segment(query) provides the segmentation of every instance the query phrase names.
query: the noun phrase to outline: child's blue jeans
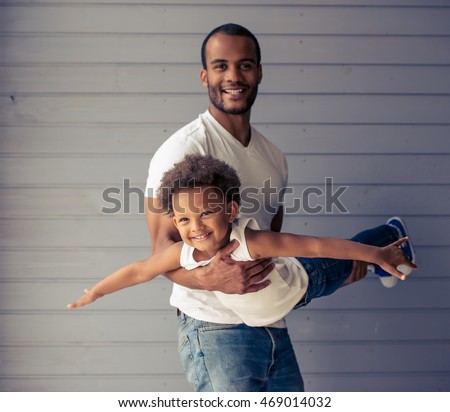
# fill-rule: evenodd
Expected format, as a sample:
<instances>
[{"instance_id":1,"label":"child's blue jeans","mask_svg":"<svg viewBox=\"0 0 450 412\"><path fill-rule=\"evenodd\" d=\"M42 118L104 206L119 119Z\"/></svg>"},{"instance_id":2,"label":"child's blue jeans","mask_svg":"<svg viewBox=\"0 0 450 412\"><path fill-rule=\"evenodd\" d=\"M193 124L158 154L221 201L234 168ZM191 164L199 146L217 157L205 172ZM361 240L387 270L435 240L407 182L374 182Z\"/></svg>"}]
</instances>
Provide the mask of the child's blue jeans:
<instances>
[{"instance_id":1,"label":"child's blue jeans","mask_svg":"<svg viewBox=\"0 0 450 412\"><path fill-rule=\"evenodd\" d=\"M308 274L309 278L308 288L304 298L295 308L298 308L307 305L311 300L332 294L344 283L352 271L353 262L350 260L341 260L325 258L298 258ZM390 225L382 225L377 227L363 231L354 236L351 240L357 242L374 246L386 246L398 240L398 231Z\"/></svg>"},{"instance_id":2,"label":"child's blue jeans","mask_svg":"<svg viewBox=\"0 0 450 412\"><path fill-rule=\"evenodd\" d=\"M179 327L178 334L180 358L188 380L195 391L211 391L228 392L232 391L285 392L304 392L303 381L293 348L286 328L250 327L244 324L231 325L199 321L180 312L178 316ZM297 307L305 306L313 299L331 294L339 288L352 272L352 261L320 258L309 259L299 258L309 275L309 285L305 296ZM398 233L391 226L383 225L357 234L352 240L362 243L379 246L384 246L398 240Z\"/></svg>"}]
</instances>

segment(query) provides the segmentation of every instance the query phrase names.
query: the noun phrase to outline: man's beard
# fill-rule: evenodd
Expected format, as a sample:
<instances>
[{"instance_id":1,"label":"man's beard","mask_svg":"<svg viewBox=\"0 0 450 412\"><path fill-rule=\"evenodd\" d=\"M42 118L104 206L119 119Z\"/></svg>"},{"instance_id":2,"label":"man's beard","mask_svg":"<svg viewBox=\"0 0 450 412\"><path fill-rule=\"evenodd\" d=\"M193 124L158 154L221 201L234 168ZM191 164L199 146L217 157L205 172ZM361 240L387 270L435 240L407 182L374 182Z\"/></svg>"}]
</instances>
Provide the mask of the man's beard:
<instances>
[{"instance_id":1,"label":"man's beard","mask_svg":"<svg viewBox=\"0 0 450 412\"><path fill-rule=\"evenodd\" d=\"M218 103L217 95L216 91L218 88L211 87L208 83L208 92L211 103L220 111L226 114L237 115L245 114L250 110L254 103L257 96L258 87L256 85L255 91L253 95L249 96L244 107L240 108L233 108L227 109L224 105L224 101ZM220 96L220 91L219 94Z\"/></svg>"}]
</instances>

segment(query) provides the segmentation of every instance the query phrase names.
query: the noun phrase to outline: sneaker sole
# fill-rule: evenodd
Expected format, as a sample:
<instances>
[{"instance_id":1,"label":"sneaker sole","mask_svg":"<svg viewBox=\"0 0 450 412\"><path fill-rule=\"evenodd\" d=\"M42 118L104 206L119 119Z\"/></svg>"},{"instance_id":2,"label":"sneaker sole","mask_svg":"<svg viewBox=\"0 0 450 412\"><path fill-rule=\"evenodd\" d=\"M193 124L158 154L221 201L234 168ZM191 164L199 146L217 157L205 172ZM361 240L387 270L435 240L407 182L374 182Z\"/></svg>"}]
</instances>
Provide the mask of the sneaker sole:
<instances>
[{"instance_id":1,"label":"sneaker sole","mask_svg":"<svg viewBox=\"0 0 450 412\"><path fill-rule=\"evenodd\" d=\"M415 257L416 257L414 248L410 239L409 232L407 228L406 224L402 218L396 216L389 219L386 223L387 224L396 228L400 233L402 237L408 237L408 241L401 245L401 248L405 253L410 261L415 264ZM385 287L390 288L396 285L398 281L398 279L390 274L379 267L377 267L376 273L379 277L381 282ZM397 270L399 271L407 276L411 273L412 269L408 266L402 264L397 266Z\"/></svg>"},{"instance_id":2,"label":"sneaker sole","mask_svg":"<svg viewBox=\"0 0 450 412\"><path fill-rule=\"evenodd\" d=\"M400 232L403 237L408 237L408 241L401 246L401 248L405 253L410 261L415 264L416 256L414 248L409 235L409 232L405 223L402 218L396 216L391 218L387 222L387 224L396 227ZM399 265L408 268L410 273L412 269L405 265ZM399 222L399 224L396 223Z\"/></svg>"}]
</instances>

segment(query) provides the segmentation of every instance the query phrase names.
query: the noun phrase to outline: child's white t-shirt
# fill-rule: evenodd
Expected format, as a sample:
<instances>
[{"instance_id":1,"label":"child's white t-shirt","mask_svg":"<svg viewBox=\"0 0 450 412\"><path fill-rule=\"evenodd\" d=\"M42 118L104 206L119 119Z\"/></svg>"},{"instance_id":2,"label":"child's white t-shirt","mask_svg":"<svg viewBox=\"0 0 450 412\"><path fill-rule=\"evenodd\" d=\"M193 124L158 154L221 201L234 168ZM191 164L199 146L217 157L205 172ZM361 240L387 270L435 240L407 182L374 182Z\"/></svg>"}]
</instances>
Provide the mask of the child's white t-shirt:
<instances>
[{"instance_id":1,"label":"child's white t-shirt","mask_svg":"<svg viewBox=\"0 0 450 412\"><path fill-rule=\"evenodd\" d=\"M250 326L266 326L277 322L289 313L305 294L308 284L308 276L304 268L296 258L274 258L275 269L270 273L266 279L270 279L271 285L257 292L242 295L234 294L226 294L219 292L213 292L219 301L236 315L240 321ZM237 239L241 245L230 256L237 261L246 261L253 260L248 250L245 235L245 227L260 230L255 220L251 218L243 218L235 221L232 225L230 240ZM196 262L193 256L194 248L184 243L180 259L181 266L191 270L199 266L207 265L212 260ZM183 300L179 301L173 296L171 303L190 316L198 318L199 313L192 314L192 306L182 307L187 304ZM217 320L202 319L222 323L228 323L223 320ZM203 310L200 316L206 316Z\"/></svg>"}]
</instances>

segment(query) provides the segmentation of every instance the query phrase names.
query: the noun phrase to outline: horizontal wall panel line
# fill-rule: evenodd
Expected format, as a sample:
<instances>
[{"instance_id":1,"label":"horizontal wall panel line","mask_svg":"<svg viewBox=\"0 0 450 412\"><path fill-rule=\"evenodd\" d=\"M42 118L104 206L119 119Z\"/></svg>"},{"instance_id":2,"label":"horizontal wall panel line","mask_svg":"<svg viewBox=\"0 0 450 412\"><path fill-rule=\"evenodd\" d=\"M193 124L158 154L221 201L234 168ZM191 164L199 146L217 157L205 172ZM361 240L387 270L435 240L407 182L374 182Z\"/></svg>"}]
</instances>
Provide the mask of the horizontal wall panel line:
<instances>
[{"instance_id":1,"label":"horizontal wall panel line","mask_svg":"<svg viewBox=\"0 0 450 412\"><path fill-rule=\"evenodd\" d=\"M122 38L136 37L143 38L151 38L155 37L171 39L176 38L182 39L186 37L195 38L201 43L207 33L203 32L178 32L174 33L160 32L100 32L80 31L68 32L54 31L50 32L40 31L18 31L10 30L7 32L0 32L0 39L5 38L32 38L36 37L45 38L53 37L68 38L107 38L111 37ZM288 33L268 32L261 33L253 32L258 38L258 42L263 43L264 39L279 38L315 38L319 39L328 38L343 38L372 39L374 38L385 39L450 39L450 34L427 34L415 33L411 34L361 33L338 33L334 32L304 33L297 31Z\"/></svg>"},{"instance_id":2,"label":"horizontal wall panel line","mask_svg":"<svg viewBox=\"0 0 450 412\"><path fill-rule=\"evenodd\" d=\"M16 374L0 375L0 380L21 379L31 380L36 379L58 379L77 378L81 379L90 378L117 379L117 377L130 378L142 378L142 379L155 377L163 379L169 378L180 377L186 378L184 374L180 374L172 373L162 374L157 372L153 374L151 373L134 374L128 373L105 374L97 373L93 373L73 374L69 373L65 374L50 374L46 373L38 374ZM72 389L68 387L66 391L70 391ZM129 394L128 397L132 397Z\"/></svg>"},{"instance_id":3,"label":"horizontal wall panel line","mask_svg":"<svg viewBox=\"0 0 450 412\"><path fill-rule=\"evenodd\" d=\"M26 92L1 92L0 97L4 97L8 98L13 102L16 98L25 97L37 98L42 97L53 97L57 98L66 97L83 97L87 98L108 97L153 97L162 98L166 97L170 98L177 97L203 97L208 98L205 92L143 92L116 92L34 92L30 93ZM304 92L261 92L257 93L259 97L292 97L296 96L303 97L362 97L360 96L372 97L449 97L450 93L418 93L414 92L402 93L396 93L382 92L378 93L368 92L322 92Z\"/></svg>"},{"instance_id":4,"label":"horizontal wall panel line","mask_svg":"<svg viewBox=\"0 0 450 412\"><path fill-rule=\"evenodd\" d=\"M58 61L50 62L19 62L9 63L5 61L0 63L0 68L66 68L115 67L129 68L136 67L147 67L160 66L178 68L181 66L188 66L195 69L201 70L201 62L175 62L171 61L163 62L126 62L122 61L112 62L93 61L83 62L62 62ZM263 69L270 67L273 71L278 67L292 66L293 67L306 67L310 68L315 67L334 67L338 68L347 67L372 68L370 67L379 68L413 68L449 68L450 64L442 63L379 63L375 62L365 63L360 62L350 63L337 63L332 62L328 63L322 62L318 63L310 62L266 62L262 62Z\"/></svg>"},{"instance_id":5,"label":"horizontal wall panel line","mask_svg":"<svg viewBox=\"0 0 450 412\"><path fill-rule=\"evenodd\" d=\"M71 246L62 246L52 245L40 247L24 246L20 249L12 247L0 246L0 252L22 251L35 252L49 252L53 251L58 252L73 252L71 251L79 252L84 250L93 251L91 250L108 252L115 251L136 251L143 250L148 252L150 247L150 242L148 248L144 245L130 246L122 245L124 246L95 246L95 245L84 248L77 246L79 245ZM448 244L436 243L427 243L415 244L415 248L444 248L446 249L450 247L450 241ZM390 218L393 215L389 215ZM446 219L449 216L445 216Z\"/></svg>"},{"instance_id":6,"label":"horizontal wall panel line","mask_svg":"<svg viewBox=\"0 0 450 412\"><path fill-rule=\"evenodd\" d=\"M391 340L387 339L385 340L337 340L335 341L331 340L327 341L321 340L316 341L312 340L307 341L303 340L293 340L293 344L295 341L295 345L300 347L304 344L309 346L311 344L316 345L321 347L334 346L358 345L367 346L374 346L378 344L385 344L394 346L408 346L417 344L421 345L422 344L426 346L450 344L450 341L446 339L438 340L431 340L415 339L414 341L408 340Z\"/></svg>"},{"instance_id":7,"label":"horizontal wall panel line","mask_svg":"<svg viewBox=\"0 0 450 412\"><path fill-rule=\"evenodd\" d=\"M96 153L76 152L22 152L18 153L8 152L0 152L0 159L51 159L55 158L59 159L64 158L69 159L90 158L113 159L123 159L125 155L114 152L101 152ZM293 151L285 152L286 156L310 157L313 158L316 156L325 157L333 157L338 159L342 156L355 156L376 157L381 155L386 157L391 156L397 158L415 157L419 156L440 157L450 155L450 147L449 153L437 152L420 151L420 153L391 153L383 151L378 152L374 151L366 152L362 151L358 152L314 152L297 152ZM131 159L133 158L146 159L150 162L151 158L155 153L149 153L127 152L126 157ZM90 186L95 185L95 183L87 183L86 186ZM71 183L64 187L75 186L75 184ZM45 187L45 182L39 187ZM401 185L396 182L395 185Z\"/></svg>"},{"instance_id":8,"label":"horizontal wall panel line","mask_svg":"<svg viewBox=\"0 0 450 412\"><path fill-rule=\"evenodd\" d=\"M373 214L363 215L353 215L350 213L341 213L337 212L333 213L327 213L323 215L316 213L312 213L302 212L294 213L286 213L290 219L306 219L311 220L316 219L321 220L330 219L334 221L338 219L350 219L361 220L367 217L375 216ZM79 221L78 216L74 217L70 216L59 217L55 219L50 216L42 216L34 217L30 216L22 217L6 217L2 216L0 219L0 223L15 222L15 221L20 222L25 220L30 221L55 221L68 222ZM121 213L119 214L113 214L98 216L91 215L83 217L89 217L89 221L97 221L106 224L110 224L117 220L122 220L121 217L124 220L128 220L131 218L136 218L145 224L145 220L140 219L145 213L127 214L129 213ZM446 213L439 216L437 215L427 216L436 221L440 218L449 216ZM423 215L419 214L409 214L411 218L425 219ZM387 218L392 215L384 213L375 217L385 216Z\"/></svg>"},{"instance_id":9,"label":"horizontal wall panel line","mask_svg":"<svg viewBox=\"0 0 450 412\"><path fill-rule=\"evenodd\" d=\"M65 185L59 183L51 184L14 184L12 185L0 183L0 189L12 189L10 190L19 189L67 189L96 189L103 190L108 187L117 186L117 181L113 182L99 183L81 183L77 184L73 183ZM419 183L373 183L369 182L365 183L359 183L339 181L339 185L350 186L356 188L360 187L377 188L388 188L403 187L407 188L416 187L428 187L443 188L450 187L449 183ZM288 187L305 186L324 186L324 181L317 180L317 181L304 182L300 183L288 183ZM143 189L145 188L145 182L138 182L132 181L133 187L139 187Z\"/></svg>"},{"instance_id":10,"label":"horizontal wall panel line","mask_svg":"<svg viewBox=\"0 0 450 412\"><path fill-rule=\"evenodd\" d=\"M278 3L274 4L273 0L231 0L227 1L219 0L213 5L224 6L232 5L235 6L253 6L258 5L271 8L300 6L321 8L326 7L341 8L345 9L354 7L358 8L362 7L367 8L386 8L390 9L395 8L405 9L414 8L424 9L435 8L449 8L447 0L430 0L425 2L421 0L368 0L361 6L361 0L282 0ZM87 6L91 5L100 6L118 6L123 5L124 0L24 0L20 1L12 0L2 0L0 4L5 7L24 6L56 6L65 7L73 5ZM162 0L132 0L125 6L138 7L147 5L158 6L179 6L210 5L212 0L170 0L166 2L162 2Z\"/></svg>"},{"instance_id":11,"label":"horizontal wall panel line","mask_svg":"<svg viewBox=\"0 0 450 412\"><path fill-rule=\"evenodd\" d=\"M450 376L450 370L448 371L411 371L405 372L399 371L385 372L381 371L357 372L350 371L346 372L314 372L302 373L303 378L312 377L321 377L332 376L336 378L343 377L355 378L367 376L371 377L372 375L375 377L411 377L411 375L427 377L434 377L436 376L441 377L445 377ZM390 389L395 391L395 387Z\"/></svg>"},{"instance_id":12,"label":"horizontal wall panel line","mask_svg":"<svg viewBox=\"0 0 450 412\"><path fill-rule=\"evenodd\" d=\"M42 379L63 379L78 378L82 380L86 378L99 378L111 380L115 380L119 377L128 378L138 378L143 379L147 378L151 379L154 378L169 379L181 377L185 380L185 375L181 373L180 374L174 373L173 374L167 373L163 374L159 373L151 374L153 373L126 373L110 374L92 373L74 374L70 373L64 374L49 374L44 372L41 374L16 374L0 375L0 380L21 379L27 380ZM66 391L72 390L74 388L67 388Z\"/></svg>"},{"instance_id":13,"label":"horizontal wall panel line","mask_svg":"<svg viewBox=\"0 0 450 412\"><path fill-rule=\"evenodd\" d=\"M401 121L383 122L354 122L344 121L340 122L332 121L325 121L321 122L313 121L294 122L290 121L274 121L269 124L276 126L286 125L293 126L327 126L325 127L334 126L338 127L341 126L371 126L414 127L446 127L450 126L450 122L425 122L417 121L405 122ZM96 127L100 128L105 127L153 127L160 123L137 121L123 122L117 122L96 120L92 122L88 121L60 122L47 122L43 121L38 123L29 123L25 121L16 123L5 121L2 122L2 127L28 127L32 128L37 127L66 127L70 128L85 127ZM179 120L173 123L169 122L164 124L168 127L173 127L179 125ZM189 118L182 124L184 125L195 118ZM257 129L258 122L251 122Z\"/></svg>"},{"instance_id":14,"label":"horizontal wall panel line","mask_svg":"<svg viewBox=\"0 0 450 412\"><path fill-rule=\"evenodd\" d=\"M52 246L51 249L56 252L68 252L77 254L83 252L100 252L109 253L119 251L129 251L141 253L141 252L148 253L149 251L149 246L112 246L107 245L103 246L92 246L87 247L73 246ZM0 253L9 252L42 252L50 249L47 247L38 246L34 247L26 246L20 247L0 246ZM446 254L450 253L450 245L417 245L417 249L422 250L430 249L437 250L442 250L442 253Z\"/></svg>"},{"instance_id":15,"label":"horizontal wall panel line","mask_svg":"<svg viewBox=\"0 0 450 412\"><path fill-rule=\"evenodd\" d=\"M48 344L44 342L38 344L18 342L12 342L8 344L0 344L0 350L11 348L17 349L22 348L38 348L42 347L49 348L68 348L75 347L88 349L102 347L110 349L126 346L132 348L147 346L151 347L154 346L177 345L176 337L173 341L147 341L141 340L137 342L128 341L124 342L116 342L100 343L83 341L83 343L77 342L53 342ZM426 346L450 344L449 340L415 340L412 342L408 340L335 340L324 341L306 340L298 340L292 339L292 344L300 348L304 346L316 345L321 347L334 346L360 345L363 346L376 346L380 344L390 345L395 347L400 346L409 346L422 345Z\"/></svg>"},{"instance_id":16,"label":"horizontal wall panel line","mask_svg":"<svg viewBox=\"0 0 450 412\"><path fill-rule=\"evenodd\" d=\"M206 33L202 32L179 32L175 33L159 32L151 32L139 31L133 32L87 31L39 31L12 30L7 32L0 32L0 37L4 38L21 37L31 37L35 36L44 37L134 37L142 37L165 36L169 37L184 36L197 36L203 39ZM376 33L354 32L356 33L344 32L343 33L328 31L325 33L316 33L296 31L291 32L261 33L254 32L258 39L274 37L281 37L326 38L375 38L379 39L388 38L413 39L417 38L424 39L429 39L450 38L450 34L446 33L439 34L429 33L424 33L420 34L414 33L410 34L404 33L396 34Z\"/></svg>"},{"instance_id":17,"label":"horizontal wall panel line","mask_svg":"<svg viewBox=\"0 0 450 412\"><path fill-rule=\"evenodd\" d=\"M102 191L110 187L117 188L122 181L117 181L91 184L87 183L71 184L63 185L59 183L42 185L38 183L34 184L18 184L10 185L0 183L0 189L6 190L23 189L81 189L98 188ZM372 184L371 182L363 183L341 180L338 182L334 181L334 184L339 183L340 186L357 187L364 186L370 188L394 188L399 187L410 188L433 187L437 189L446 188L450 187L450 183L445 182L441 183L423 183L419 182L415 183L406 182L402 183L376 183ZM305 186L308 187L320 187L324 186L324 179L320 180L319 180L288 183L287 187ZM130 213L107 213L105 212L101 214L102 217L114 217L124 215L123 217L128 217L135 214L135 210L131 210ZM134 188L145 189L145 182L136 182L132 179L132 184ZM367 215L363 213L359 216L370 216L373 214L368 212ZM101 206L112 207L111 203L106 204L106 199L105 204ZM117 194L114 199L121 199L121 195ZM379 216L386 215L386 212L380 212ZM136 215L144 214L136 211ZM41 215L32 215L35 216L43 216ZM101 193L98 194L101 198ZM112 197L108 200L111 201ZM95 215L97 217L100 215Z\"/></svg>"},{"instance_id":18,"label":"horizontal wall panel line","mask_svg":"<svg viewBox=\"0 0 450 412\"><path fill-rule=\"evenodd\" d=\"M47 283L57 284L61 282L74 283L85 283L91 285L93 285L103 279L103 277L86 277L86 273L80 273L80 276L72 275L61 280L60 278L41 276L33 277L33 283L44 285ZM446 272L434 272L430 275L426 275L426 277L416 277L414 281L421 283L439 282L446 277ZM0 283L12 284L15 283L30 283L30 277L24 277L17 276L13 277L4 277L0 278ZM150 312L173 313L169 310L165 309L142 309L142 311L136 310L139 312ZM365 279L366 282L377 283L379 279L373 277ZM448 308L434 308L430 311L448 311ZM101 310L91 309L88 311L101 312ZM134 309L127 309L126 312L133 312ZM322 309L310 309L313 311L321 311ZM405 309L407 313L411 312L411 309ZM8 314L9 312L0 312L0 314ZM25 310L24 312L28 315L31 313ZM119 310L118 313L124 312L124 310ZM380 311L380 309L376 309L376 313ZM23 312L17 312L18 316ZM427 309L421 309L420 311L422 312ZM374 309L367 309L368 311L372 311ZM156 282L157 278L151 281ZM365 309L358 309L359 312ZM50 313L56 314L53 310ZM110 309L104 312L109 313ZM62 313L67 313L64 309ZM161 278L160 281L164 281ZM345 311L348 309L342 309ZM59 313L57 309L56 313Z\"/></svg>"},{"instance_id":19,"label":"horizontal wall panel line","mask_svg":"<svg viewBox=\"0 0 450 412\"><path fill-rule=\"evenodd\" d=\"M148 253L149 249L149 246L125 246L127 245L119 246L85 246L87 247L79 246L56 246L51 247L52 250L62 252L60 251L73 252L78 253L88 251L104 252L121 251L144 251ZM48 250L48 247L44 246L29 247L25 246L19 248L19 247L0 246L0 252L10 252L14 251L23 252L40 252ZM145 222L142 223L145 225Z\"/></svg>"},{"instance_id":20,"label":"horizontal wall panel line","mask_svg":"<svg viewBox=\"0 0 450 412\"><path fill-rule=\"evenodd\" d=\"M51 158L81 159L101 157L103 159L125 158L120 156L113 152L93 153L52 152L28 153L27 152L13 153L4 152L0 154L0 159L53 159ZM450 147L448 153L423 151L419 153L399 153L395 152L391 153L381 152L348 152L342 151L337 153L317 152L302 152L290 151L284 153L287 156L311 157L316 156L337 158L341 156L395 156L398 160L405 156L422 155L430 156L430 158L450 155ZM53 188L58 187L58 184L44 183L29 184L29 187L26 184L14 186L7 183L0 183L0 187L17 188L31 187L47 188ZM102 183L69 183L61 187L94 187L100 187L104 188ZM367 182L367 186L414 186L416 183L375 183ZM154 154L143 155L142 153L130 152L126 156L130 159L136 158L140 160L143 156L149 163ZM137 186L145 187L145 181L133 181L133 185ZM297 185L313 184L317 185L319 182L304 182L294 183ZM436 182L435 184L430 184L430 186L440 186L448 184ZM362 185L362 183L352 183L352 186ZM106 184L118 184L115 180ZM417 182L417 187L424 184Z\"/></svg>"},{"instance_id":21,"label":"horizontal wall panel line","mask_svg":"<svg viewBox=\"0 0 450 412\"><path fill-rule=\"evenodd\" d=\"M24 316L28 317L33 316L58 316L62 315L73 316L82 316L80 317L89 316L102 315L107 314L113 317L118 314L130 315L131 316L139 314L148 314L150 315L155 313L165 315L173 315L176 310L174 307L173 310L143 309L124 309L118 310L110 309L106 310L84 309L79 309L71 310L67 309L55 310L8 310L0 311L0 315L5 316ZM404 313L412 311L409 309L403 309ZM101 279L91 279L91 282L95 282ZM433 309L437 312L441 311L441 309ZM358 309L359 311L364 309ZM374 310L377 312L380 310Z\"/></svg>"},{"instance_id":22,"label":"horizontal wall panel line","mask_svg":"<svg viewBox=\"0 0 450 412\"><path fill-rule=\"evenodd\" d=\"M1 219L15 220L22 221L26 220L35 221L52 221L69 220L82 219L85 221L104 221L104 219L97 214L77 214L72 217L67 217L67 214L62 214L54 213L53 216L40 215L36 214L26 214L22 215L18 214L10 215L5 214ZM110 215L105 215L111 218L111 224L120 220L131 221L141 221L145 215L145 212L141 213ZM391 217L387 214L382 212L378 214L374 213L366 214L355 213L350 212L345 216L362 218L379 217ZM429 216L429 212L424 212L423 214L411 213L401 213L402 218L412 218ZM446 218L450 217L450 209L448 213L433 214L433 218ZM285 217L288 216L291 218L305 218L305 214L299 214L285 213ZM324 212L315 214L310 217L325 217L329 214ZM339 216L336 211L333 217ZM6 249L0 247L0 251Z\"/></svg>"},{"instance_id":23,"label":"horizontal wall panel line","mask_svg":"<svg viewBox=\"0 0 450 412\"><path fill-rule=\"evenodd\" d=\"M0 127L11 128L60 128L62 127L71 129L84 128L88 128L101 129L105 127L115 128L131 127L139 129L147 127L165 127L174 129L174 132L196 118L196 116L183 122L166 122L162 124L157 122L103 122L99 121L86 123L67 123L61 124L52 122L44 123L28 123L24 122L16 123L9 123L3 122ZM369 126L374 127L408 127L412 128L421 127L450 127L450 122L411 123L399 122L360 122L356 123L352 122L311 122L305 121L301 122L285 121L275 121L268 123L266 122L256 121L250 123L257 129L263 126L270 126L279 127L277 126L310 127L365 127Z\"/></svg>"},{"instance_id":24,"label":"horizontal wall panel line","mask_svg":"<svg viewBox=\"0 0 450 412\"><path fill-rule=\"evenodd\" d=\"M131 379L136 378L143 379L148 378L150 379L155 377L163 379L171 379L179 377L185 379L185 375L181 373L165 374L157 373L153 374L149 373L132 373L110 374L93 373L79 374L53 374L43 373L41 374L16 374L0 375L0 380L20 379L23 380L48 379L64 379L77 378L81 380L89 378L93 378L109 380L115 380L119 377L126 379ZM304 380L310 377L320 378L321 377L332 377L336 378L343 377L353 378L362 377L386 377L390 378L395 377L410 377L414 375L418 377L443 377L450 376L450 371L412 371L404 372L400 371L388 372L379 371L357 372L312 372L302 373Z\"/></svg>"},{"instance_id":25,"label":"horizontal wall panel line","mask_svg":"<svg viewBox=\"0 0 450 412\"><path fill-rule=\"evenodd\" d=\"M63 184L41 184L37 183L35 184L26 184L14 186L15 185L9 185L5 187L0 186L1 190L9 190L40 189L49 189L53 190L66 189L86 189L87 191L92 190L105 190L105 183L78 183L80 184L73 183L65 185ZM438 183L430 184L417 182L419 183L376 183L369 182L365 183L348 183L354 188L383 188L387 187L392 188L401 188L424 187L435 188L450 187L450 183ZM287 187L308 187L313 184L315 185L319 182L289 183L289 181ZM136 187L145 187L145 181L133 181L129 183ZM325 187L324 179L317 186ZM338 182L342 185L346 183ZM0 193L0 201L1 199L1 191Z\"/></svg>"},{"instance_id":26,"label":"horizontal wall panel line","mask_svg":"<svg viewBox=\"0 0 450 412\"><path fill-rule=\"evenodd\" d=\"M69 277L66 277L62 280L54 277L38 276L33 276L33 283L40 284L53 283L51 284L66 283L79 283L86 282L90 285L98 282L105 277L85 277L85 275L80 274L80 276L73 275ZM446 277L446 272L439 273L435 272L434 273L425 277L416 277L415 282L423 283L436 282L441 280ZM30 277L20 276L15 277L4 277L0 278L0 284L29 283L30 281ZM172 313L171 311L162 309L143 309L142 312L151 312ZM434 308L430 311L446 311L450 309L444 308L440 308L438 309ZM377 277L364 280L371 282L378 282ZM411 309L406 309L407 313L411 312ZM151 281L153 283L157 281L157 278ZM98 310L91 309L97 314ZM113 312L113 310L108 310L107 312ZM134 310L127 310L127 312L131 312ZM359 312L364 309L358 309ZM375 310L379 312L380 308ZM421 309L422 312L427 309ZM322 310L320 309L311 309L314 310ZM82 312L86 312L85 308ZM366 310L370 311L373 309L368 309ZM120 309L120 313L124 311ZM0 313L5 314L5 313L0 311ZM50 312L55 314L55 311ZM66 313L65 309L63 312Z\"/></svg>"},{"instance_id":27,"label":"horizontal wall panel line","mask_svg":"<svg viewBox=\"0 0 450 412\"><path fill-rule=\"evenodd\" d=\"M81 97L122 97L157 97L166 96L170 97L177 96L205 96L204 92L114 92L34 92L30 93L24 92L1 92L0 97L8 97L12 100L22 97ZM419 93L413 91L404 93L370 92L334 92L336 93L319 92L315 93L311 92L301 93L303 92L259 92L258 96L272 97L277 96L284 97L282 96L290 97L294 96L305 97L313 96L326 97L344 96L349 97L353 96L358 97L364 96L371 97L371 96L382 97L449 97L450 93L447 92Z\"/></svg>"},{"instance_id":28,"label":"horizontal wall panel line","mask_svg":"<svg viewBox=\"0 0 450 412\"><path fill-rule=\"evenodd\" d=\"M70 284L87 282L90 286L102 280L105 276L94 276L88 277L83 271L78 275L74 274L66 277L63 279L43 275L37 276L33 276L32 281L33 284L45 285L46 283L59 284L65 283ZM415 282L423 283L438 282L446 278L446 272L442 271L443 272L433 272L432 274L421 277L413 273ZM9 276L0 277L0 284L15 284L30 283L30 277L20 276L8 277ZM156 282L170 282L161 275L151 281L152 285ZM365 282L378 282L378 278L375 277L365 278ZM151 311L161 312L162 313L167 312L167 309L152 309ZM416 249L421 249L428 246L421 246ZM446 308L441 308L438 310L449 310ZM146 312L150 309L145 309L142 311ZM418 258L423 258L420 254ZM90 309L89 310L97 311L98 310ZM317 311L322 309L313 309ZM406 310L410 312L411 308ZM151 256L149 252L147 256ZM436 310L434 307L432 311ZM107 273L104 274L106 277Z\"/></svg>"},{"instance_id":29,"label":"horizontal wall panel line","mask_svg":"<svg viewBox=\"0 0 450 412\"><path fill-rule=\"evenodd\" d=\"M420 127L424 128L436 126L440 126L449 127L450 123L438 123L434 124L426 123L421 124L401 123L395 124L379 122L355 123L335 123L329 122L325 124L326 127L352 127L357 128L369 126L384 127L389 127L394 126L414 129ZM100 130L106 127L113 129L118 128L129 128L131 123L123 122L110 122L106 124L99 122L96 122L85 125L76 123L66 124L63 125L64 129L87 129ZM252 121L251 124L258 129L264 127L279 127L283 126L292 127L300 127L319 127L323 126L323 122L294 122L290 121L280 122L264 122L260 120L258 121ZM173 132L186 125L186 122L195 120L192 118L184 122L146 122L132 123L132 128L138 130L148 128L165 128L173 130ZM42 124L43 123L34 124L18 123L10 125L3 123L0 126L0 131L5 128L9 128L14 127L28 129L60 129L62 126L56 123ZM206 106L205 109L198 113L195 118L206 110Z\"/></svg>"},{"instance_id":30,"label":"horizontal wall panel line","mask_svg":"<svg viewBox=\"0 0 450 412\"><path fill-rule=\"evenodd\" d=\"M171 316L176 311L175 307L167 310L151 309L83 309L75 310L64 309L58 310L14 310L0 311L0 314L4 316L14 316L39 317L45 315L62 315L88 317L99 315L111 315L112 318L118 314L123 314L132 316L137 314L148 313ZM423 314L432 315L433 313L446 314L450 314L450 308L400 308L395 308L395 314ZM299 311L294 311L294 316L300 316L305 317L309 314L319 313L327 315L327 313L334 314L336 313L345 314L354 309L342 308L335 308L331 309L325 308L314 308L306 307L301 309L301 316ZM392 314L392 308L358 308L358 313L373 314ZM364 282L378 282L377 278L365 279ZM415 278L415 282L426 281L431 277L426 279ZM435 282L443 279L434 278ZM79 282L80 278L75 280ZM95 279L90 280L95 282Z\"/></svg>"},{"instance_id":31,"label":"horizontal wall panel line","mask_svg":"<svg viewBox=\"0 0 450 412\"><path fill-rule=\"evenodd\" d=\"M48 343L44 342L34 343L21 342L4 344L0 344L0 349L17 348L49 348L53 347L62 348L66 347L89 348L97 348L102 347L106 348L123 347L128 347L132 348L141 347L160 347L166 344L176 345L177 341L145 341L141 340L136 342L130 341L100 342L89 342L83 341L81 344L79 341L67 342L54 342ZM450 341L445 339L439 340L431 340L415 339L414 341L406 340L338 340L335 341L331 340L327 341L319 340L295 340L291 341L298 347L314 345L319 347L357 345L366 346L373 346L379 344L389 345L394 347L401 346L409 346L420 345L429 346L450 344Z\"/></svg>"},{"instance_id":32,"label":"horizontal wall panel line","mask_svg":"<svg viewBox=\"0 0 450 412\"><path fill-rule=\"evenodd\" d=\"M47 378L45 377L58 379L56 378L78 377L82 378L87 377L103 377L109 379L116 379L117 376L132 378L134 377L141 378L156 376L163 378L171 378L181 376L185 374L169 373L160 374L162 373L153 374L149 373L124 373L111 375L111 374L92 373L86 374L44 374L29 374L25 375L17 374L0 375L0 379L17 378L26 379ZM377 376L409 376L411 373L416 375L425 376L446 376L450 374L450 370L448 371L412 371L405 372L399 371L387 372L381 371L359 372L347 371L349 372L314 372L302 373L303 377L312 376L369 376L373 374Z\"/></svg>"}]
</instances>

